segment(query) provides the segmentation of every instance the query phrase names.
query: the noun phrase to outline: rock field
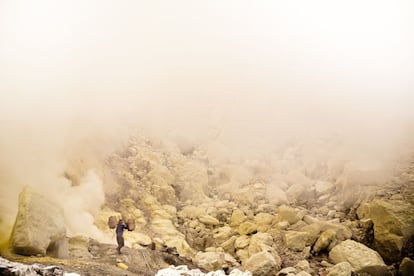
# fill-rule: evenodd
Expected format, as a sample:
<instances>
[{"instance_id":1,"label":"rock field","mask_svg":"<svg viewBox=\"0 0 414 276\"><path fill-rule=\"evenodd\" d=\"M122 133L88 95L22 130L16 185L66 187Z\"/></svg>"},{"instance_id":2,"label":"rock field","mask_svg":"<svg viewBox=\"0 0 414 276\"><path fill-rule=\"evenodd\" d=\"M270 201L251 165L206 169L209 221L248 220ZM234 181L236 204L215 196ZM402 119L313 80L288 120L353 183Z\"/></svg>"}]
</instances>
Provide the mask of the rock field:
<instances>
[{"instance_id":1,"label":"rock field","mask_svg":"<svg viewBox=\"0 0 414 276\"><path fill-rule=\"evenodd\" d=\"M107 220L110 215L135 219L137 229L125 233L126 246L118 256L115 245L84 236L67 236L61 210L35 191L26 188L20 196L18 213L8 249L2 249L1 255L11 261L29 264L37 263L56 266L62 269L40 275L62 275L63 271L89 275L202 275L274 275L284 276L329 275L414 275L414 161L409 154L393 159L385 165L375 160L349 160L336 157L327 144L326 151L316 154L304 145L292 144L264 155L245 158L230 156L226 158L214 154L214 145L197 145L186 147L137 136L133 137L117 151L105 157L96 169L103 180L106 201L100 211L94 214L95 224L104 234L114 240L113 230L108 229ZM68 169L66 177L73 180L85 172L87 165ZM48 227L47 232L43 227L46 220ZM20 275L9 271L7 275Z\"/></svg>"}]
</instances>

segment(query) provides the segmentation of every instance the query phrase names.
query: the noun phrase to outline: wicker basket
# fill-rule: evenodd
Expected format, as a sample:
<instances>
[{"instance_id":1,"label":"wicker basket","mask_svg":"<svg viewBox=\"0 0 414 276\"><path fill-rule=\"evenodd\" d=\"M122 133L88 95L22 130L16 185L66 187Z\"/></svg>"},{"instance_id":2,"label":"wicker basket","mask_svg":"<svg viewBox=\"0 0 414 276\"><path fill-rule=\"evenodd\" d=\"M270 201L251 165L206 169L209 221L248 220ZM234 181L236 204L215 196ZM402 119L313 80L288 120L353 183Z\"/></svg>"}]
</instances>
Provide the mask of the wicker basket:
<instances>
[{"instance_id":1,"label":"wicker basket","mask_svg":"<svg viewBox=\"0 0 414 276\"><path fill-rule=\"evenodd\" d=\"M108 219L108 225L110 229L115 229L117 225L117 221L116 216L110 216Z\"/></svg>"},{"instance_id":2,"label":"wicker basket","mask_svg":"<svg viewBox=\"0 0 414 276\"><path fill-rule=\"evenodd\" d=\"M132 231L135 230L135 220L131 218L127 220L126 224L128 228L128 231Z\"/></svg>"}]
</instances>

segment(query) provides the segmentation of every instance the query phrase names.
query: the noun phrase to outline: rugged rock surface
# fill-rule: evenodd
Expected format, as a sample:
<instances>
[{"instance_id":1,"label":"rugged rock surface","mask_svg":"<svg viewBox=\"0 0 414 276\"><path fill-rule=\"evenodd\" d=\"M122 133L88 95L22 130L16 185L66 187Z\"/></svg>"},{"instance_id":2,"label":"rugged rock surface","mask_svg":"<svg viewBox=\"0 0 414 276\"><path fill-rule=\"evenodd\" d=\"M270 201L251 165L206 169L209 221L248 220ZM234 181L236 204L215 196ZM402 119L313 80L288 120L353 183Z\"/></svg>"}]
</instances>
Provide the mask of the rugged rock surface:
<instances>
[{"instance_id":1,"label":"rugged rock surface","mask_svg":"<svg viewBox=\"0 0 414 276\"><path fill-rule=\"evenodd\" d=\"M273 255L268 252L264 251L263 251L252 255L249 259L246 260L243 266L245 270L252 272L254 276L259 275L276 275L277 271L279 271L281 267L281 261L279 257L279 259L275 259Z\"/></svg>"},{"instance_id":2,"label":"rugged rock surface","mask_svg":"<svg viewBox=\"0 0 414 276\"><path fill-rule=\"evenodd\" d=\"M116 254L115 246L102 243L83 236L70 237L68 245L70 265L62 264L66 268L78 268L72 271L83 272L85 261L98 272L110 271L114 275L154 275L157 270L185 265L190 269L197 268L202 272L237 269L257 275L347 275L359 273L394 273L400 268L405 271L411 266L409 261L401 262L404 257L412 258L413 239L410 230L413 225L411 208L414 201L409 197L414 171L410 164L402 166L393 179L385 184L375 174L380 171L379 166L366 166L358 167L355 163L332 159L330 155L323 155L317 160L312 156L306 156L304 149L297 145L292 145L264 159L219 159L209 152L207 147L195 146L184 154L180 148L170 144L165 144L136 136L125 147L107 157L104 167L112 182L107 184L105 205L95 219L95 224L103 231L110 234L105 221L109 215L135 219L136 231L125 233L126 246L121 257ZM355 198L350 195L351 191L357 191ZM362 184L354 190L355 183Z\"/></svg>"},{"instance_id":3,"label":"rugged rock surface","mask_svg":"<svg viewBox=\"0 0 414 276\"><path fill-rule=\"evenodd\" d=\"M237 269L232 270L230 273L227 273L223 270L219 270L207 273L203 273L201 270L197 269L190 269L186 266L184 265L180 265L182 266L171 266L167 268L162 269L157 272L156 276L179 276L183 275L190 276L206 276L204 275L211 276L211 275L218 276L223 276L227 275L236 276L251 276L253 275L249 272L244 272Z\"/></svg>"},{"instance_id":4,"label":"rugged rock surface","mask_svg":"<svg viewBox=\"0 0 414 276\"><path fill-rule=\"evenodd\" d=\"M1 257L0 258L0 275L11 276L28 275L26 276L45 275L43 276L64 275L64 270L58 266L47 266L36 264L30 265L20 264L22 263L11 262Z\"/></svg>"},{"instance_id":5,"label":"rugged rock surface","mask_svg":"<svg viewBox=\"0 0 414 276\"><path fill-rule=\"evenodd\" d=\"M414 205L408 202L401 200L386 200L377 199L364 204L358 208L357 213L360 218L368 218L372 219L374 226L375 248L387 261L394 262L400 258L402 249L406 244L414 235Z\"/></svg>"},{"instance_id":6,"label":"rugged rock surface","mask_svg":"<svg viewBox=\"0 0 414 276\"><path fill-rule=\"evenodd\" d=\"M357 271L367 267L374 266L386 266L380 255L375 251L369 248L364 245L354 241L350 240L346 240L335 246L329 253L329 259L335 264L346 262L350 263L353 268Z\"/></svg>"},{"instance_id":7,"label":"rugged rock surface","mask_svg":"<svg viewBox=\"0 0 414 276\"><path fill-rule=\"evenodd\" d=\"M37 193L26 187L19 196L19 207L11 237L11 245L14 252L23 255L46 255L49 249L51 254L60 257L67 257L67 250L66 231L63 210L49 200L44 196Z\"/></svg>"},{"instance_id":8,"label":"rugged rock surface","mask_svg":"<svg viewBox=\"0 0 414 276\"><path fill-rule=\"evenodd\" d=\"M406 257L407 258L404 258L400 265L399 270L400 275L405 276L414 275L414 261Z\"/></svg>"}]
</instances>

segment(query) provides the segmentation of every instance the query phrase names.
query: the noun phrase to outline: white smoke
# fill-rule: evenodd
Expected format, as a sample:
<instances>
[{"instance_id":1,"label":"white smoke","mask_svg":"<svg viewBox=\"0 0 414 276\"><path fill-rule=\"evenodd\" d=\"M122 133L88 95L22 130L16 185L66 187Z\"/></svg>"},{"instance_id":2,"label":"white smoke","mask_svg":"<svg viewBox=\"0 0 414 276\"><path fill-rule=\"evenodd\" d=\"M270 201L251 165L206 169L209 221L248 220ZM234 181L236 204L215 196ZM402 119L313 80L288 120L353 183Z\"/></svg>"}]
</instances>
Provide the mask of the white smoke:
<instances>
[{"instance_id":1,"label":"white smoke","mask_svg":"<svg viewBox=\"0 0 414 276\"><path fill-rule=\"evenodd\" d=\"M101 207L104 203L105 197L102 180L100 178L93 170L89 170L81 180L79 186L67 186L61 190L57 198L63 206L68 233L69 236L80 235L85 235L103 241L105 236L94 224L94 215L96 216L101 209Z\"/></svg>"}]
</instances>

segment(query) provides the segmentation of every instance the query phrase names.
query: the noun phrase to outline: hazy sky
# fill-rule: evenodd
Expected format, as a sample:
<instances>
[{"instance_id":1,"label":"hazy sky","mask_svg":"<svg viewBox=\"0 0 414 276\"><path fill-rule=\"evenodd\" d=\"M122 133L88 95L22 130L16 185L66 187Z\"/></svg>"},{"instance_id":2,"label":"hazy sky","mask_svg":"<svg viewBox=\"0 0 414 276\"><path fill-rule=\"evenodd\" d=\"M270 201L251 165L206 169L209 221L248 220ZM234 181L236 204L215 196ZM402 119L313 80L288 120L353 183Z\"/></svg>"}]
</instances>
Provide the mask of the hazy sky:
<instances>
[{"instance_id":1,"label":"hazy sky","mask_svg":"<svg viewBox=\"0 0 414 276\"><path fill-rule=\"evenodd\" d=\"M318 109L336 109L345 106L345 110L397 112L410 107L408 100L413 99L414 53L414 4L410 1L163 1L6 1L2 0L0 6L1 116L13 118L39 112L70 112L74 110L121 113L143 109L152 111L161 116L189 116L193 113L209 112L212 108L236 109L242 113L269 108L277 117L279 107L289 105L287 109L303 109L303 105Z\"/></svg>"},{"instance_id":2,"label":"hazy sky","mask_svg":"<svg viewBox=\"0 0 414 276\"><path fill-rule=\"evenodd\" d=\"M158 128L172 129L188 135L202 132L211 125L223 127L231 134L257 133L259 137L288 131L292 129L335 127L339 129L372 126L382 129L410 124L414 116L412 105L414 101L414 5L412 1L320 1L57 1L53 0L23 1L0 0L0 122L25 121L30 123L53 122L61 126L74 120L104 123L130 120Z\"/></svg>"}]
</instances>

